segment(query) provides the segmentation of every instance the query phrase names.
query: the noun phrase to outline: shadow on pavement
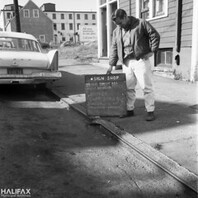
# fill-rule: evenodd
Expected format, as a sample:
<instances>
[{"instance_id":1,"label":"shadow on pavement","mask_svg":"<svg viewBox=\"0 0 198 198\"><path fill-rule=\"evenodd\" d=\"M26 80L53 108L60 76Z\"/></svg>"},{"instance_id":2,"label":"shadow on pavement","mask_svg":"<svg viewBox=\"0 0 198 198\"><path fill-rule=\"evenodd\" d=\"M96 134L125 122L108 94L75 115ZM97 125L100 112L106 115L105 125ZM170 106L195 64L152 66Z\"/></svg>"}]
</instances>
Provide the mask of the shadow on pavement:
<instances>
[{"instance_id":1,"label":"shadow on pavement","mask_svg":"<svg viewBox=\"0 0 198 198\"><path fill-rule=\"evenodd\" d=\"M109 158L103 158L102 151L109 152L109 156L113 156L114 147L120 143L103 137L96 127L90 126L86 118L80 117L77 113L68 111L64 109L16 109L1 107L0 122L1 120L0 131L1 135L0 144L0 176L1 174L0 185L4 188L30 188L32 193L32 197L43 198L61 198L65 197L86 198L122 197L126 198L137 197L144 197L161 198L182 196L183 187L179 186L178 194L174 188L168 191L164 190L160 191L154 186L161 182L165 182L167 176L159 170L156 171L155 179L152 180L153 174L152 170L147 174L143 174L139 171L131 176L127 175L121 164L117 167L119 174L115 173L111 166L111 162ZM63 72L63 78L52 86L61 91L66 96L80 94L84 94L84 76ZM157 126L152 122L149 130L162 128L177 127L172 123L167 123L162 126ZM183 110L185 121L183 125L194 122L188 117L192 112L187 112ZM138 115L143 113L142 100L138 98L137 103L138 108L137 113ZM142 187L147 186L147 191L142 192L134 181L138 179ZM13 95L13 99L20 100L22 96L19 93L19 96ZM197 195L185 192L187 196L192 198ZM142 132L148 132L147 126L142 126ZM129 164L129 169L133 168L138 169L135 164ZM29 93L26 100L30 100L33 95ZM155 189L150 193L151 185ZM129 120L125 120L126 123L133 123ZM146 170L144 163L141 168ZM137 131L140 127L137 121ZM163 106L171 104L163 103ZM112 120L119 124L118 120ZM98 167L104 163L104 167ZM138 116L133 118L139 120ZM100 168L101 172L96 171ZM91 169L88 168L91 163ZM80 125L84 122L84 126ZM112 147L112 151L108 149ZM180 105L179 108L184 108ZM159 122L161 120L159 115Z\"/></svg>"},{"instance_id":2,"label":"shadow on pavement","mask_svg":"<svg viewBox=\"0 0 198 198\"><path fill-rule=\"evenodd\" d=\"M183 125L196 124L196 119L193 115L197 114L197 109L186 105L186 104L171 103L169 102L156 100L156 111L155 111L157 119L153 122L145 122L144 119L145 114L146 114L144 106L144 101L142 97L141 98L137 95L135 106L135 117L126 118L122 119L114 117L106 117L106 119L110 120L118 124L123 123L127 130L131 131L134 134L143 133L147 133L150 131L166 130L168 128L174 128L179 127ZM62 72L62 79L56 82L53 86L67 97L74 95L79 95L85 93L85 88L84 75L77 75L67 72ZM85 99L83 98L80 104L86 108ZM140 123L144 123L143 125Z\"/></svg>"},{"instance_id":3,"label":"shadow on pavement","mask_svg":"<svg viewBox=\"0 0 198 198\"><path fill-rule=\"evenodd\" d=\"M177 102L178 97L182 99L186 97L184 94L186 89L185 82L181 82L181 83L164 79L156 79L161 80L157 88L158 94L156 100L156 111L155 109L156 120L152 122L146 122L145 119L146 112L145 112L143 95L141 91L137 89L137 99L135 105L135 116L122 119L115 117L104 117L102 118L113 122L117 126L145 142L169 157L196 174L198 174L197 163L197 136L196 132L197 128L197 110L196 105L192 106L193 103L189 101L185 103L186 99L181 102ZM82 66L80 72L75 70L71 72L62 71L63 76L61 80L56 82L53 86L62 93L65 97L69 97L73 95L79 95L77 104L82 106L86 109L85 97L81 97L85 92L84 83L84 74L95 74L97 71L85 71ZM181 94L181 95L174 98L174 94L176 96L177 92ZM171 87L166 83L172 83L173 86ZM176 87L177 83L179 86ZM159 88L162 87L162 90Z\"/></svg>"}]
</instances>

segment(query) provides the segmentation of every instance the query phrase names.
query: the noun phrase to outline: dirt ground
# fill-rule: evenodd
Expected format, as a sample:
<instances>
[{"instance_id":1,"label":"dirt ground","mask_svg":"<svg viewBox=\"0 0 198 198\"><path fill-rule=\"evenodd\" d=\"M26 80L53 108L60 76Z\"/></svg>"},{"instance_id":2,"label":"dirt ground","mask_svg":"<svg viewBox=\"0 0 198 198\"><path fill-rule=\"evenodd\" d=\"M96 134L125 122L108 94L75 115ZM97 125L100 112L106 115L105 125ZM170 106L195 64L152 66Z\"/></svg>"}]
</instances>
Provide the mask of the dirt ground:
<instances>
[{"instance_id":1,"label":"dirt ground","mask_svg":"<svg viewBox=\"0 0 198 198\"><path fill-rule=\"evenodd\" d=\"M111 137L97 126L90 125L90 121L78 113L73 111L55 97L48 95L21 89L23 90L13 90L9 95L10 102L7 95L1 95L0 108L0 132L1 136L0 141L0 189L30 189L31 197L36 198L109 198L150 198L176 197L191 198L197 197L191 192L190 192L174 179L133 151L130 151L119 142Z\"/></svg>"}]
</instances>

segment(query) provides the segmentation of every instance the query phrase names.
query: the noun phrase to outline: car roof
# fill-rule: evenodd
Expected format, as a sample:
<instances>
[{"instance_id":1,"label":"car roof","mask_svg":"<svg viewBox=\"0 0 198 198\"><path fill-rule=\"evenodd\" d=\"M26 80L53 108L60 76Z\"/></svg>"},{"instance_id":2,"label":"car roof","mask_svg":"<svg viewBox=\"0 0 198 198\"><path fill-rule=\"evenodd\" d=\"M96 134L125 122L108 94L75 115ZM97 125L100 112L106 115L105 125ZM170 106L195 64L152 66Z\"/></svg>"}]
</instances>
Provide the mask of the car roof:
<instances>
[{"instance_id":1,"label":"car roof","mask_svg":"<svg viewBox=\"0 0 198 198\"><path fill-rule=\"evenodd\" d=\"M17 32L12 32L0 31L0 37L7 37L20 38L29 39L37 41L37 40L33 35L25 33Z\"/></svg>"}]
</instances>

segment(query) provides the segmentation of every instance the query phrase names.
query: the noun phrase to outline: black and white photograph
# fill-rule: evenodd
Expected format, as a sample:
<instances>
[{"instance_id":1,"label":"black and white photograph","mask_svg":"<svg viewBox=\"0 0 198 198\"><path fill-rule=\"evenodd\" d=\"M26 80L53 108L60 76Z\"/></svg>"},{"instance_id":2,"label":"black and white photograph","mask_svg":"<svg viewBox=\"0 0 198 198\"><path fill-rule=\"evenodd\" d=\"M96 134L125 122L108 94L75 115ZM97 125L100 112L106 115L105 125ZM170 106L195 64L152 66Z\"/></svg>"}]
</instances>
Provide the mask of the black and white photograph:
<instances>
[{"instance_id":1,"label":"black and white photograph","mask_svg":"<svg viewBox=\"0 0 198 198\"><path fill-rule=\"evenodd\" d=\"M198 0L0 0L0 198L156 198L198 198L198 38Z\"/></svg>"}]
</instances>

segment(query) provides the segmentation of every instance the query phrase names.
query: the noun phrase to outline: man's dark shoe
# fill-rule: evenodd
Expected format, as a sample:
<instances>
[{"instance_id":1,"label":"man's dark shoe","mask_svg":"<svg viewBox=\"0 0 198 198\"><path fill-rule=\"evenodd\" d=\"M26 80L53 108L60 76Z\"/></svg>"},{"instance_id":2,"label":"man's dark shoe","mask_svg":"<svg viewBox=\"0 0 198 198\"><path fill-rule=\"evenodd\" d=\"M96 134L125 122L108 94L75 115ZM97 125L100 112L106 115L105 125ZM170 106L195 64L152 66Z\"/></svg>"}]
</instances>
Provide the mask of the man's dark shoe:
<instances>
[{"instance_id":1,"label":"man's dark shoe","mask_svg":"<svg viewBox=\"0 0 198 198\"><path fill-rule=\"evenodd\" d=\"M146 121L151 121L155 120L155 117L154 112L147 112Z\"/></svg>"},{"instance_id":2,"label":"man's dark shoe","mask_svg":"<svg viewBox=\"0 0 198 198\"><path fill-rule=\"evenodd\" d=\"M134 111L132 110L130 111L126 111L128 112L124 115L120 116L120 118L130 117L134 116Z\"/></svg>"}]
</instances>

